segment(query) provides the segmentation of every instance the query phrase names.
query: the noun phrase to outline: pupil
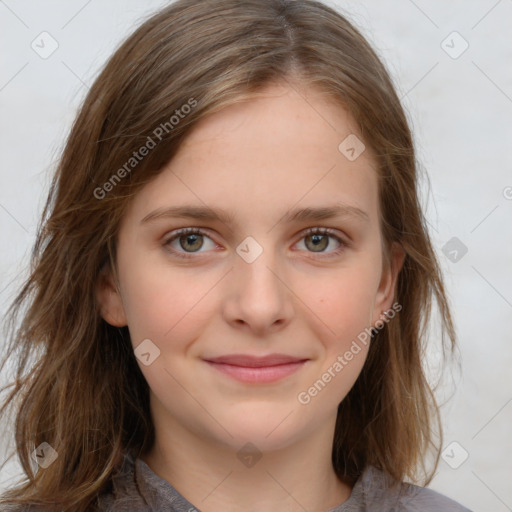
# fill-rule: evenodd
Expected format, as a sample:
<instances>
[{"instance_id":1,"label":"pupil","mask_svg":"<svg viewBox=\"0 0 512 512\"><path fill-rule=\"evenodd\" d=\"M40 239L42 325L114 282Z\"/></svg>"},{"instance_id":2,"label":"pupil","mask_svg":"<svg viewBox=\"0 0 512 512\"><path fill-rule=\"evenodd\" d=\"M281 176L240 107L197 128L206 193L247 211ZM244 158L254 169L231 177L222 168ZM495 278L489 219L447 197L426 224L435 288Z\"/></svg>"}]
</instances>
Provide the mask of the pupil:
<instances>
[{"instance_id":1,"label":"pupil","mask_svg":"<svg viewBox=\"0 0 512 512\"><path fill-rule=\"evenodd\" d=\"M186 240L186 244L189 245L190 243L192 249L196 250L200 248L202 244L200 242L198 245L197 241L198 241L200 236L194 234L190 234L185 236ZM184 244L180 244L184 250L188 249L182 245ZM197 247L193 247L195 242Z\"/></svg>"},{"instance_id":2,"label":"pupil","mask_svg":"<svg viewBox=\"0 0 512 512\"><path fill-rule=\"evenodd\" d=\"M327 236L320 234L313 234L315 235L310 235L314 246L318 248L323 242L323 248L320 249L322 250L326 248L326 246Z\"/></svg>"}]
</instances>

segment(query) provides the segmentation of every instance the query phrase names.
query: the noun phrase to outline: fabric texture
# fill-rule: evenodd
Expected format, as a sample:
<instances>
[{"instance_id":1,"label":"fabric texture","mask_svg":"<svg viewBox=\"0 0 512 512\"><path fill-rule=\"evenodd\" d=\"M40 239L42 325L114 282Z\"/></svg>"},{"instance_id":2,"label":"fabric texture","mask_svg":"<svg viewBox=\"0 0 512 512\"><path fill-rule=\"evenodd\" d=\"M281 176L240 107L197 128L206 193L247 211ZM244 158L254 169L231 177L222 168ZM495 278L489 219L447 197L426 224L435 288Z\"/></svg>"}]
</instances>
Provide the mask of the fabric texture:
<instances>
[{"instance_id":1,"label":"fabric texture","mask_svg":"<svg viewBox=\"0 0 512 512\"><path fill-rule=\"evenodd\" d=\"M344 503L325 512L471 512L470 510L450 499L430 489L404 483L392 486L393 480L382 471L372 466L368 466L356 483L349 498ZM102 496L100 501L101 511L108 512L201 512L201 510L185 499L172 485L155 474L143 460L135 458L130 454L126 454L120 472L113 478L113 490L110 494Z\"/></svg>"}]
</instances>

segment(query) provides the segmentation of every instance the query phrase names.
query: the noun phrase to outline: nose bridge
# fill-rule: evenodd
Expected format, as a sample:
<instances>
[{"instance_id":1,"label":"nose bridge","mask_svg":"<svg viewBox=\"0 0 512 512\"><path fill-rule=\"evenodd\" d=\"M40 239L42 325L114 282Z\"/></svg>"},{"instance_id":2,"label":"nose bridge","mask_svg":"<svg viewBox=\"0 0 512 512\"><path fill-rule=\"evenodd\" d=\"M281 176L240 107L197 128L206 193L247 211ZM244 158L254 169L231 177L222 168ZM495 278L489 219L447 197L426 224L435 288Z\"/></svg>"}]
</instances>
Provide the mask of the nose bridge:
<instances>
[{"instance_id":1,"label":"nose bridge","mask_svg":"<svg viewBox=\"0 0 512 512\"><path fill-rule=\"evenodd\" d=\"M279 259L278 248L271 243L271 235L264 238L259 237L259 241L250 236L243 240L236 248L237 256L231 276L232 282L230 288L229 300L230 304L228 309L231 320L243 321L255 328L262 329L270 327L277 322L281 323L286 319L290 317L292 312L290 292L285 285L286 280Z\"/></svg>"},{"instance_id":2,"label":"nose bridge","mask_svg":"<svg viewBox=\"0 0 512 512\"><path fill-rule=\"evenodd\" d=\"M235 278L242 286L241 292L256 293L256 294L265 293L279 293L279 289L282 284L276 276L278 264L278 259L277 248L273 246L270 235L264 238L260 235L257 240L252 236L247 237L237 246L236 251L239 257L236 261L234 270Z\"/></svg>"}]
</instances>

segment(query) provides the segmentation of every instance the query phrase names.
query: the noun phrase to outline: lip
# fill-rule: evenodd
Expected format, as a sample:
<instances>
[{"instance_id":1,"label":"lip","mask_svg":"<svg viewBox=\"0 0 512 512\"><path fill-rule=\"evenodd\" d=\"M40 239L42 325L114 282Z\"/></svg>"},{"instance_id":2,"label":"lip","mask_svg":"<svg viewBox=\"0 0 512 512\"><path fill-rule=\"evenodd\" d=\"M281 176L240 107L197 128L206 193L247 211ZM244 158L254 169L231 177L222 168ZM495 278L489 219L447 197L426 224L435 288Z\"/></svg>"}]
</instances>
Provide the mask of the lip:
<instances>
[{"instance_id":1,"label":"lip","mask_svg":"<svg viewBox=\"0 0 512 512\"><path fill-rule=\"evenodd\" d=\"M232 354L213 358L203 359L209 365L222 373L242 382L263 383L274 382L282 379L294 373L300 369L308 359L295 357L283 354L273 354L261 357L243 354Z\"/></svg>"}]
</instances>

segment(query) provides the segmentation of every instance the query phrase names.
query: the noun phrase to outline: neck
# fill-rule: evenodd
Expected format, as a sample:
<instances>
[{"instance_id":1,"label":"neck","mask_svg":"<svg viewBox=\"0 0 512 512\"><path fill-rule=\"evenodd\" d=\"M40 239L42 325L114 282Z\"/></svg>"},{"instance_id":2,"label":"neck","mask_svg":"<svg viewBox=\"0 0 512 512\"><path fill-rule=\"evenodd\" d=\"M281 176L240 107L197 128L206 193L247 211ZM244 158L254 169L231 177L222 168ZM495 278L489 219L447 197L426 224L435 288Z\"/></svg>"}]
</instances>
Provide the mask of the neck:
<instances>
[{"instance_id":1,"label":"neck","mask_svg":"<svg viewBox=\"0 0 512 512\"><path fill-rule=\"evenodd\" d=\"M301 512L305 510L326 511L339 505L349 498L352 487L337 477L332 466L331 456L334 422L323 429L278 450L264 452L238 449L211 439L180 429L180 424L166 425L167 434L155 425L155 442L152 448L141 458L159 477L167 481L191 503L204 512L246 512L248 502L252 512L266 512L279 509L295 512Z\"/></svg>"}]
</instances>

